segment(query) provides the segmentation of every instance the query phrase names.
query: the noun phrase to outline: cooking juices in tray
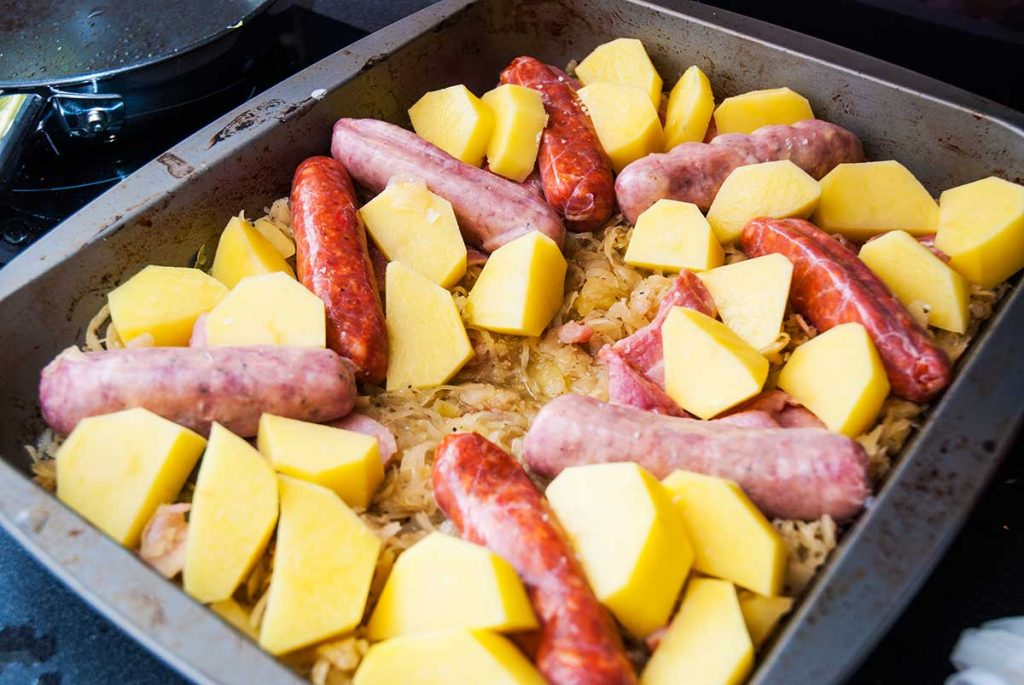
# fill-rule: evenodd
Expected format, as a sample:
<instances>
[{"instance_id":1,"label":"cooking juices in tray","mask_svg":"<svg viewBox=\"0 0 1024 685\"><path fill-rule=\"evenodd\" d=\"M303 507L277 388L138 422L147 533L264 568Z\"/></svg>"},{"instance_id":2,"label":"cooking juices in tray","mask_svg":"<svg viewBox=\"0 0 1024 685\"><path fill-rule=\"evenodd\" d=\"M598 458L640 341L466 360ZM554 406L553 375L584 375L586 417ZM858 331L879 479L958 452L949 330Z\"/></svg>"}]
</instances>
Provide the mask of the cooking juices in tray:
<instances>
[{"instance_id":1,"label":"cooking juices in tray","mask_svg":"<svg viewBox=\"0 0 1024 685\"><path fill-rule=\"evenodd\" d=\"M571 74L527 56L515 59L481 99L460 84L426 94L409 110L415 133L381 121L341 118L323 138L332 153L300 164L290 193L254 221L231 216L210 266L151 265L111 292L82 349L67 349L43 371L39 401L48 424L35 472L63 501L167 575L299 669L359 684L426 682L602 683L741 683L760 649L871 493L918 417L952 380L951 368L1024 260L1024 187L991 176L944 192L937 203L897 160L866 160L856 132L816 119L807 99L778 83L715 103L712 82L695 66L685 71L668 93L639 40L622 38L598 47ZM378 195L360 209L355 187Z\"/></svg>"}]
</instances>

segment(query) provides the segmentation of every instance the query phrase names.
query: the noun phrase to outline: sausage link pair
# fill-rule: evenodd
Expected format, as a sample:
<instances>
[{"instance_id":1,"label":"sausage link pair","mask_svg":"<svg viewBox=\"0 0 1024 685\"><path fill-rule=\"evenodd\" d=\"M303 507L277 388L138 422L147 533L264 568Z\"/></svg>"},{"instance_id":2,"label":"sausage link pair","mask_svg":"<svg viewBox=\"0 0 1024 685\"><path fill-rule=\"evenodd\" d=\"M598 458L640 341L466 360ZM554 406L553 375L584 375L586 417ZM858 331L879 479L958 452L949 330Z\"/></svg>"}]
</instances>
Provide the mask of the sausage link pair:
<instances>
[{"instance_id":1,"label":"sausage link pair","mask_svg":"<svg viewBox=\"0 0 1024 685\"><path fill-rule=\"evenodd\" d=\"M592 231L608 221L614 210L615 198L611 164L600 143L593 125L575 90L573 80L560 70L531 57L521 56L512 61L500 75L501 84L511 83L540 91L548 116L548 122L542 134L538 155L538 161L546 199L566 220L571 231Z\"/></svg>"},{"instance_id":2,"label":"sausage link pair","mask_svg":"<svg viewBox=\"0 0 1024 685\"><path fill-rule=\"evenodd\" d=\"M855 322L863 325L873 341L886 370L893 393L914 402L927 402L948 385L951 379L951 370L946 354L932 342L897 299L854 253L811 223L798 219L774 219L758 218L747 224L741 238L741 247L749 258L772 253L782 254L794 264L790 297L793 307L808 319L821 332L843 323Z\"/></svg>"},{"instance_id":3,"label":"sausage link pair","mask_svg":"<svg viewBox=\"0 0 1024 685\"><path fill-rule=\"evenodd\" d=\"M552 685L623 685L635 683L635 675L620 642L614 623L595 597L546 500L529 479L522 467L506 452L474 432L447 436L437 447L433 472L434 495L439 506L467 540L486 546L512 564L522 578L541 625L537 659L538 669Z\"/></svg>"},{"instance_id":4,"label":"sausage link pair","mask_svg":"<svg viewBox=\"0 0 1024 685\"><path fill-rule=\"evenodd\" d=\"M358 215L354 188L345 168L333 158L320 156L307 159L297 169L292 182L291 213L296 245L297 274L300 281L324 302L326 310L328 347L356 364L360 379L378 385L385 379L387 368L387 335L382 308L364 230Z\"/></svg>"}]
</instances>

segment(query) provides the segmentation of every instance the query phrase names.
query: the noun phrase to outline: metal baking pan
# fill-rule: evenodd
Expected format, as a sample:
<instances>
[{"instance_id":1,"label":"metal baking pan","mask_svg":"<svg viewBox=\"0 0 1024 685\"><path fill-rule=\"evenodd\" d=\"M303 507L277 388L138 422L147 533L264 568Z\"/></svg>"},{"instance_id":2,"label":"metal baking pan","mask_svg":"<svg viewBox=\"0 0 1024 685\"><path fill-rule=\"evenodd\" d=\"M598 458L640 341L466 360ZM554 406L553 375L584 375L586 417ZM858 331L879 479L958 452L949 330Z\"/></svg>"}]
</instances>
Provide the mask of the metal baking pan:
<instances>
[{"instance_id":1,"label":"metal baking pan","mask_svg":"<svg viewBox=\"0 0 1024 685\"><path fill-rule=\"evenodd\" d=\"M50 570L130 634L190 678L201 683L297 683L299 678L30 481L29 459L22 447L41 427L37 404L38 371L62 348L81 339L87 321L103 303L105 292L148 263L189 265L200 245L210 247L229 215L243 208L253 214L287 192L293 169L305 156L327 152L331 124L340 116L370 116L407 124L405 110L423 91L463 81L478 92L489 88L512 56L527 53L558 65L582 56L599 43L624 35L642 39L667 82L694 62L709 74L719 97L761 87L787 85L809 97L818 116L855 130L864 140L870 159L901 159L933 192L991 174L1019 182L1024 178L1024 116L942 83L812 38L701 5L672 0L661 5L617 0L444 0L325 59L221 118L146 166L76 214L0 271L0 455L0 523ZM906 451L868 511L858 520L759 665L752 681L758 685L840 682L881 635L921 584L965 518L1021 422L1024 381L1024 299L1017 284L958 367L957 378Z\"/></svg>"}]
</instances>

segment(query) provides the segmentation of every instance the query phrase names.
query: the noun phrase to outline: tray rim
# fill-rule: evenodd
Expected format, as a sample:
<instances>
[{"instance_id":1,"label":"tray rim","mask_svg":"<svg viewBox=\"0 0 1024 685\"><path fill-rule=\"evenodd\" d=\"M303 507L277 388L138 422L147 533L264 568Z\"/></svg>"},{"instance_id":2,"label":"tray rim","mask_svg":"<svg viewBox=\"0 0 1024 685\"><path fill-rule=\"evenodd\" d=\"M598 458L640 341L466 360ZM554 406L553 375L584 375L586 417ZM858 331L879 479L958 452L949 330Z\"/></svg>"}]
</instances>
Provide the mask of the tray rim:
<instances>
[{"instance_id":1,"label":"tray rim","mask_svg":"<svg viewBox=\"0 0 1024 685\"><path fill-rule=\"evenodd\" d=\"M66 540L58 551L54 542L35 530L33 510L41 506L46 512L46 528L79 529L75 541L84 553L95 549L98 566L106 559L133 560L135 555L113 543L6 462L0 465L0 484L14 496L0 499L0 523L26 550L93 607L181 673L201 683L234 682L213 677L197 666L196 650L152 635L144 626L147 614L118 600L111 588L86 587L83 572L75 570L57 554L68 550ZM1024 114L942 82L849 49L754 19L685 0L626 0L631 4L670 14L795 54L990 120L1005 127L1024 140ZM392 52L476 3L509 0L443 0L372 34L300 72L217 119L168 151L199 169L243 149L252 136L278 120L270 116L248 130L209 149L206 141L241 113L276 99L280 112L309 100L310 87L322 78L335 87L357 76L368 63ZM893 499L897 486L937 419L950 411L953 397L967 385L970 372L978 370L997 331L1005 331L998 339L1009 338L1008 322L1024 320L1024 302L1018 282L962 361L956 380L913 439L886 480L871 511L861 516L842 542L755 673L750 683L803 682L782 677L789 654L797 648L797 627L804 625L832 582L842 581L844 566L879 509ZM56 264L72 257L80 248L113 233L186 180L170 174L156 159L89 204L0 270L0 301L28 284ZM849 647L843 670L828 675L836 680L856 665L859 656L880 637L931 572L999 462L1006 445L1021 424L1022 408L1002 428L994 455L986 463L982 479L973 489L967 505L951 516L915 575L903 580L887 615L875 621L873 635ZM208 617L208 611L164 580L170 604L186 600L185 614ZM140 562L125 570L137 580L163 580ZM246 639L246 654L279 665ZM1024 377L1024 367L1020 364L1006 376L1019 388ZM222 624L219 637L239 639L240 634Z\"/></svg>"}]
</instances>

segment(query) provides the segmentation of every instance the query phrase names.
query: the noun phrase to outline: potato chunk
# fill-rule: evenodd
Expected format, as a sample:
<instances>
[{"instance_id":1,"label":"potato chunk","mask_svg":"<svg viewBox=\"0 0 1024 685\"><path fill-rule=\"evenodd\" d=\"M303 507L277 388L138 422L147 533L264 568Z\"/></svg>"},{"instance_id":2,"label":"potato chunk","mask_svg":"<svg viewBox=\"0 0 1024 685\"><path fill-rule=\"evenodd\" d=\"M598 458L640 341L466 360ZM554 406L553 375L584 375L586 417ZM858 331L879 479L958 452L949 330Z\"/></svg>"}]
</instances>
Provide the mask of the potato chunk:
<instances>
[{"instance_id":1,"label":"potato chunk","mask_svg":"<svg viewBox=\"0 0 1024 685\"><path fill-rule=\"evenodd\" d=\"M778 387L787 392L824 422L830 430L852 437L861 434L873 424L890 389L887 375L876 350L864 327L858 323L846 323L834 327L796 348L778 376Z\"/></svg>"},{"instance_id":2,"label":"potato chunk","mask_svg":"<svg viewBox=\"0 0 1024 685\"><path fill-rule=\"evenodd\" d=\"M707 221L697 206L691 203L665 199L661 199L642 213L638 218L624 257L625 263L651 269L704 271L721 265L724 259L724 251Z\"/></svg>"},{"instance_id":3,"label":"potato chunk","mask_svg":"<svg viewBox=\"0 0 1024 685\"><path fill-rule=\"evenodd\" d=\"M251 223L239 217L232 217L220 237L210 274L229 288L233 288L242 279L249 276L281 272L293 278L295 273L281 254Z\"/></svg>"},{"instance_id":4,"label":"potato chunk","mask_svg":"<svg viewBox=\"0 0 1024 685\"><path fill-rule=\"evenodd\" d=\"M575 74L585 86L600 82L632 85L638 87L645 92L656 110L660 107L662 91L662 80L650 59L641 41L633 38L619 38L598 46L576 66Z\"/></svg>"},{"instance_id":5,"label":"potato chunk","mask_svg":"<svg viewBox=\"0 0 1024 685\"><path fill-rule=\"evenodd\" d=\"M200 465L190 512L183 581L185 591L201 602L208 603L229 599L266 547L278 518L278 495L276 477L268 461L245 440L235 435L219 424L213 423L206 452Z\"/></svg>"},{"instance_id":6,"label":"potato chunk","mask_svg":"<svg viewBox=\"0 0 1024 685\"><path fill-rule=\"evenodd\" d=\"M231 598L218 602L214 602L209 607L224 620L253 640L258 640L258 634L250 619L250 612L241 606L238 602Z\"/></svg>"},{"instance_id":7,"label":"potato chunk","mask_svg":"<svg viewBox=\"0 0 1024 685\"><path fill-rule=\"evenodd\" d=\"M751 639L755 647L760 647L774 631L779 621L791 610L794 600L788 597L767 597L752 593L742 593L739 598L740 606Z\"/></svg>"},{"instance_id":8,"label":"potato chunk","mask_svg":"<svg viewBox=\"0 0 1024 685\"><path fill-rule=\"evenodd\" d=\"M683 408L702 419L708 419L760 392L767 377L768 361L726 325L699 312L676 306L669 314L662 327L666 392Z\"/></svg>"},{"instance_id":9,"label":"potato chunk","mask_svg":"<svg viewBox=\"0 0 1024 685\"><path fill-rule=\"evenodd\" d=\"M796 217L805 218L811 215L818 203L820 195L819 183L790 160L781 160L738 167L728 176L715 197L706 218L722 243L731 243L738 240L746 224L756 217L780 218Z\"/></svg>"},{"instance_id":10,"label":"potato chunk","mask_svg":"<svg viewBox=\"0 0 1024 685\"><path fill-rule=\"evenodd\" d=\"M367 628L369 640L382 640L405 634L455 629L486 629L504 632L529 630L537 627L537 622L524 588L514 569L507 561L485 548L461 539L434 532L401 554L389 575Z\"/></svg>"},{"instance_id":11,"label":"potato chunk","mask_svg":"<svg viewBox=\"0 0 1024 685\"><path fill-rule=\"evenodd\" d=\"M387 378L387 390L428 387L443 384L455 374L474 354L461 318L450 293L400 262L391 261L387 266L385 294L389 352Z\"/></svg>"},{"instance_id":12,"label":"potato chunk","mask_svg":"<svg viewBox=\"0 0 1024 685\"><path fill-rule=\"evenodd\" d=\"M714 98L709 78L694 64L682 74L670 93L666 113L664 128L666 151L684 142L703 142L714 110Z\"/></svg>"},{"instance_id":13,"label":"potato chunk","mask_svg":"<svg viewBox=\"0 0 1024 685\"><path fill-rule=\"evenodd\" d=\"M132 548L138 545L141 531L159 505L174 501L203 451L206 439L140 407L83 419L60 447L56 456L57 490L58 498L105 533L126 547Z\"/></svg>"},{"instance_id":14,"label":"potato chunk","mask_svg":"<svg viewBox=\"0 0 1024 685\"><path fill-rule=\"evenodd\" d=\"M718 134L733 133L749 134L764 126L773 125L788 125L815 117L807 99L787 87L779 88L752 91L725 99L714 112L714 118Z\"/></svg>"},{"instance_id":15,"label":"potato chunk","mask_svg":"<svg viewBox=\"0 0 1024 685\"><path fill-rule=\"evenodd\" d=\"M1024 266L1024 186L994 177L984 179L944 191L941 195L936 247L950 256L950 265L971 282L988 289L1010 277Z\"/></svg>"},{"instance_id":16,"label":"potato chunk","mask_svg":"<svg viewBox=\"0 0 1024 685\"><path fill-rule=\"evenodd\" d=\"M483 103L491 110L495 124L487 150L488 167L493 172L519 182L523 181L534 169L541 136L547 122L547 116L540 93L532 89L513 84L503 84L485 94L482 98Z\"/></svg>"},{"instance_id":17,"label":"potato chunk","mask_svg":"<svg viewBox=\"0 0 1024 685\"><path fill-rule=\"evenodd\" d=\"M661 151L664 146L664 137L657 109L650 102L641 88L633 85L600 81L579 89L578 95L588 110L602 147L609 157L615 171L619 172L631 162L653 152Z\"/></svg>"},{"instance_id":18,"label":"potato chunk","mask_svg":"<svg viewBox=\"0 0 1024 685\"><path fill-rule=\"evenodd\" d=\"M491 685L545 685L546 681L517 647L503 637L485 630L451 630L400 636L372 646L360 664L352 685L445 685L477 683Z\"/></svg>"},{"instance_id":19,"label":"potato chunk","mask_svg":"<svg viewBox=\"0 0 1024 685\"><path fill-rule=\"evenodd\" d=\"M783 541L771 524L734 482L716 477L676 470L662 482L680 514L694 549L694 569L708 575L724 579L763 595L774 596L780 593L785 577L787 554Z\"/></svg>"},{"instance_id":20,"label":"potato chunk","mask_svg":"<svg viewBox=\"0 0 1024 685\"><path fill-rule=\"evenodd\" d=\"M530 232L506 244L492 253L468 296L465 311L470 325L507 334L539 336L562 304L567 264L555 241L538 232Z\"/></svg>"},{"instance_id":21,"label":"potato chunk","mask_svg":"<svg viewBox=\"0 0 1024 685\"><path fill-rule=\"evenodd\" d=\"M547 487L546 495L576 554L597 597L633 635L643 638L667 622L694 558L694 553L681 518L666 492L654 477L635 463L624 462L566 468Z\"/></svg>"},{"instance_id":22,"label":"potato chunk","mask_svg":"<svg viewBox=\"0 0 1024 685\"><path fill-rule=\"evenodd\" d=\"M260 218L253 223L253 227L286 259L293 256L296 250L294 241L271 221L265 218Z\"/></svg>"},{"instance_id":23,"label":"potato chunk","mask_svg":"<svg viewBox=\"0 0 1024 685\"><path fill-rule=\"evenodd\" d=\"M965 279L905 231L892 231L870 241L861 248L858 256L889 288L903 304L908 306L916 302L928 305L928 325L959 333L964 332L969 322L969 291Z\"/></svg>"},{"instance_id":24,"label":"potato chunk","mask_svg":"<svg viewBox=\"0 0 1024 685\"><path fill-rule=\"evenodd\" d=\"M205 318L206 342L208 346L279 345L287 346L324 347L326 343L326 323L324 302L295 280L279 272L243 279Z\"/></svg>"},{"instance_id":25,"label":"potato chunk","mask_svg":"<svg viewBox=\"0 0 1024 685\"><path fill-rule=\"evenodd\" d=\"M336 494L324 487L279 475L280 511L272 578L259 638L260 645L272 654L279 655L343 633L355 627L361 620L381 544L380 539Z\"/></svg>"},{"instance_id":26,"label":"potato chunk","mask_svg":"<svg viewBox=\"0 0 1024 685\"><path fill-rule=\"evenodd\" d=\"M789 296L793 266L786 257L776 254L770 254L713 269L698 275L712 296L723 323L755 349L761 350L773 344L779 336Z\"/></svg>"},{"instance_id":27,"label":"potato chunk","mask_svg":"<svg viewBox=\"0 0 1024 685\"><path fill-rule=\"evenodd\" d=\"M147 266L123 284L108 294L111 317L121 339L127 344L140 336L149 335L154 346L183 346L188 344L196 319L219 303L229 291L221 282L198 269L160 266Z\"/></svg>"},{"instance_id":28,"label":"potato chunk","mask_svg":"<svg viewBox=\"0 0 1024 685\"><path fill-rule=\"evenodd\" d=\"M277 472L324 486L335 492L351 507L367 508L384 476L383 465L377 439L371 436L328 426L263 413L260 419L257 440L258 450L268 458Z\"/></svg>"},{"instance_id":29,"label":"potato chunk","mask_svg":"<svg viewBox=\"0 0 1024 685\"><path fill-rule=\"evenodd\" d=\"M417 134L459 160L474 166L481 166L494 125L493 113L465 86L460 84L425 94L407 111L414 129Z\"/></svg>"},{"instance_id":30,"label":"potato chunk","mask_svg":"<svg viewBox=\"0 0 1024 685\"><path fill-rule=\"evenodd\" d=\"M422 181L391 182L387 188L358 211L371 238L388 260L401 262L432 281L446 288L456 284L466 272L467 252L452 206L448 201L430 192Z\"/></svg>"},{"instance_id":31,"label":"potato chunk","mask_svg":"<svg viewBox=\"0 0 1024 685\"><path fill-rule=\"evenodd\" d=\"M737 685L745 680L753 665L753 646L744 623L735 588L727 581L705 578L694 578L689 583L679 610L668 630L643 672L640 681L641 685Z\"/></svg>"},{"instance_id":32,"label":"potato chunk","mask_svg":"<svg viewBox=\"0 0 1024 685\"><path fill-rule=\"evenodd\" d=\"M904 230L916 236L935 232L939 213L937 203L909 170L897 161L887 161L839 164L820 181L821 196L811 221L826 231L840 234L854 241L861 241L891 230Z\"/></svg>"}]
</instances>

